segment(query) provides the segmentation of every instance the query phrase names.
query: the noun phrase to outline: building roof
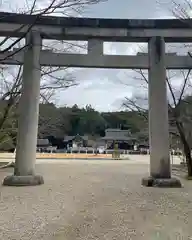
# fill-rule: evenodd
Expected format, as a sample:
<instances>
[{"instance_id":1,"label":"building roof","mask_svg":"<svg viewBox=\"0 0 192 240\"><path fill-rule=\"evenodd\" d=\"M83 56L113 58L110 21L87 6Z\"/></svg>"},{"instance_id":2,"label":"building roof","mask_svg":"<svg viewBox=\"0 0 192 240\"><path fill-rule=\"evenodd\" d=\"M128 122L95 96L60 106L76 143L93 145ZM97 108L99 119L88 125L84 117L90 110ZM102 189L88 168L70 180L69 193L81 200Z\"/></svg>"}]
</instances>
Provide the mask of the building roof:
<instances>
[{"instance_id":1,"label":"building roof","mask_svg":"<svg viewBox=\"0 0 192 240\"><path fill-rule=\"evenodd\" d=\"M138 145L141 146L149 147L149 142L145 141L141 142L139 142Z\"/></svg>"},{"instance_id":2,"label":"building roof","mask_svg":"<svg viewBox=\"0 0 192 240\"><path fill-rule=\"evenodd\" d=\"M108 140L123 141L131 141L136 139L132 137L129 130L122 130L118 128L114 129L112 128L108 128L110 129L106 129L105 132L105 137L101 138L103 140Z\"/></svg>"},{"instance_id":3,"label":"building roof","mask_svg":"<svg viewBox=\"0 0 192 240\"><path fill-rule=\"evenodd\" d=\"M37 139L37 146L50 146L51 145L48 139Z\"/></svg>"},{"instance_id":4,"label":"building roof","mask_svg":"<svg viewBox=\"0 0 192 240\"><path fill-rule=\"evenodd\" d=\"M106 131L123 131L119 128L108 128L106 129L104 130Z\"/></svg>"},{"instance_id":5,"label":"building roof","mask_svg":"<svg viewBox=\"0 0 192 240\"><path fill-rule=\"evenodd\" d=\"M77 137L80 137L82 140L87 141L88 141L88 136L81 136L77 134L78 135L72 136L65 136L64 141L67 142L73 140Z\"/></svg>"},{"instance_id":6,"label":"building roof","mask_svg":"<svg viewBox=\"0 0 192 240\"><path fill-rule=\"evenodd\" d=\"M107 132L119 132L126 133L130 133L130 130L123 130L119 128L108 128L104 131Z\"/></svg>"},{"instance_id":7,"label":"building roof","mask_svg":"<svg viewBox=\"0 0 192 240\"><path fill-rule=\"evenodd\" d=\"M131 137L125 136L117 136L113 135L115 136L106 136L101 138L102 140L106 140L121 141L131 141L136 139Z\"/></svg>"}]
</instances>

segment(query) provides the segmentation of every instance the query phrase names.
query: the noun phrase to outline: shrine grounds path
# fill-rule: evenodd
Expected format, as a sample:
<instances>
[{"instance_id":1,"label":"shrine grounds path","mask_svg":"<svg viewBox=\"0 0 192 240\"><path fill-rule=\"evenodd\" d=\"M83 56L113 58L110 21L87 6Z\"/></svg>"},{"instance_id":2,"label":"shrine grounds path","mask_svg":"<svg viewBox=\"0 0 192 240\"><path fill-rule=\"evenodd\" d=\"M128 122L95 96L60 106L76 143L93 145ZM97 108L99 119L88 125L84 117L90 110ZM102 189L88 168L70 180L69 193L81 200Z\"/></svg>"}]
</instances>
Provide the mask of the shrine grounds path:
<instances>
[{"instance_id":1,"label":"shrine grounds path","mask_svg":"<svg viewBox=\"0 0 192 240\"><path fill-rule=\"evenodd\" d=\"M147 188L141 186L141 178L148 175L148 163L135 162L123 160L118 161L106 160L62 160L46 160L38 161L36 168L38 173L44 176L45 184L40 186L30 187L10 187L0 186L0 239L5 240L91 240L126 240L130 239L137 240L154 240L158 239L169 240L185 240L192 239L192 181L182 180L184 188L176 189ZM12 173L13 169L0 169L0 180L2 181L5 176Z\"/></svg>"}]
</instances>

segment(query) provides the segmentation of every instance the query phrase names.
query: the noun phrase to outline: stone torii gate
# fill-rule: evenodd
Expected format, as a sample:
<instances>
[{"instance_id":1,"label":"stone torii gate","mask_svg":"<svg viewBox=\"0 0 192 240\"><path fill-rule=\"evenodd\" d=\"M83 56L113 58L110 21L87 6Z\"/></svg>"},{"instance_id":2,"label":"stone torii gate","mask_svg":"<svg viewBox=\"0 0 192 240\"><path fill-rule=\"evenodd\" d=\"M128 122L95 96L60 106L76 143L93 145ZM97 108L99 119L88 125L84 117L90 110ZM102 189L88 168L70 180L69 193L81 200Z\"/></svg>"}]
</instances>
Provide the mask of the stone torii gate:
<instances>
[{"instance_id":1,"label":"stone torii gate","mask_svg":"<svg viewBox=\"0 0 192 240\"><path fill-rule=\"evenodd\" d=\"M43 177L35 175L36 148L39 106L41 66L62 66L77 67L137 69L149 69L149 126L150 148L150 177L142 179L142 184L148 186L157 186L161 185L172 186L181 186L179 180L171 178L169 146L168 106L166 88L166 69L188 69L192 67L192 62L190 56L181 56L165 54L165 42L190 42L192 39L191 21L169 20L140 20L106 19L74 18L52 17L45 16L39 17L27 15L6 13L0 13L0 36L6 36L26 38L26 46L24 50L20 49L16 49L6 52L0 52L0 64L23 64L23 82L22 93L20 101L20 110L15 169L14 174L5 178L3 184L15 186L24 185L37 185L43 183ZM73 40L88 41L88 54L71 54L55 53L50 51L42 50L42 39ZM148 54L135 56L103 55L103 42L110 42L148 42Z\"/></svg>"}]
</instances>

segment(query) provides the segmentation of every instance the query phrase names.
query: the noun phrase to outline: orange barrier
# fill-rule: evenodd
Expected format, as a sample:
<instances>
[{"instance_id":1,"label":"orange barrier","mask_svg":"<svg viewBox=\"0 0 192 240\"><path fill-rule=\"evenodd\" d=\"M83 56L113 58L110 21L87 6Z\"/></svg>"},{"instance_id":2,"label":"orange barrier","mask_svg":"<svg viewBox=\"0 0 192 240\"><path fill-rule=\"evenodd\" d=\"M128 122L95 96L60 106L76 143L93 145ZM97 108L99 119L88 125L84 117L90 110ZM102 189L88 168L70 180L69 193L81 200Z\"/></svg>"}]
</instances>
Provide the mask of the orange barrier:
<instances>
[{"instance_id":1,"label":"orange barrier","mask_svg":"<svg viewBox=\"0 0 192 240\"><path fill-rule=\"evenodd\" d=\"M101 159L108 158L112 158L112 154L88 154L78 153L74 154L68 153L37 153L36 156L37 159L72 159L76 158L83 159L87 159L96 158ZM0 159L13 159L15 158L15 154L13 153L0 153Z\"/></svg>"},{"instance_id":2,"label":"orange barrier","mask_svg":"<svg viewBox=\"0 0 192 240\"><path fill-rule=\"evenodd\" d=\"M110 154L78 154L80 153L75 154L63 153L37 153L36 156L36 158L41 159L41 158L44 159L51 158L59 159L76 158L83 159L87 158L85 159L92 158L110 158L113 156Z\"/></svg>"}]
</instances>

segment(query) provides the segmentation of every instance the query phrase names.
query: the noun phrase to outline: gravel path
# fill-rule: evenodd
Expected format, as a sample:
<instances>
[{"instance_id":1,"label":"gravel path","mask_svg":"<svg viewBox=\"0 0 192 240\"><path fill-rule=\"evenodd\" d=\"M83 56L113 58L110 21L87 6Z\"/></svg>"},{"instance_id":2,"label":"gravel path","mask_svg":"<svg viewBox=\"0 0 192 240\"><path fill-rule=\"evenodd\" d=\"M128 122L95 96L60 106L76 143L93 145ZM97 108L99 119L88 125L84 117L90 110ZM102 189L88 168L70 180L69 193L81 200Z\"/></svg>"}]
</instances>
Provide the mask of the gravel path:
<instances>
[{"instance_id":1,"label":"gravel path","mask_svg":"<svg viewBox=\"0 0 192 240\"><path fill-rule=\"evenodd\" d=\"M5 187L1 186L0 193L0 239L5 240L83 240L89 239L90 240L126 240L131 239L138 240L142 239L147 240L161 239L166 240L192 239L192 182L184 182L185 187L181 189L168 189L148 188L142 187L140 183L142 176L148 175L148 164L141 165L131 164L127 161L96 161L66 161L66 162L54 164L37 164L37 172L43 175L45 180L45 185L34 187ZM2 169L0 172L1 181L7 174L11 173L11 169Z\"/></svg>"}]
</instances>

